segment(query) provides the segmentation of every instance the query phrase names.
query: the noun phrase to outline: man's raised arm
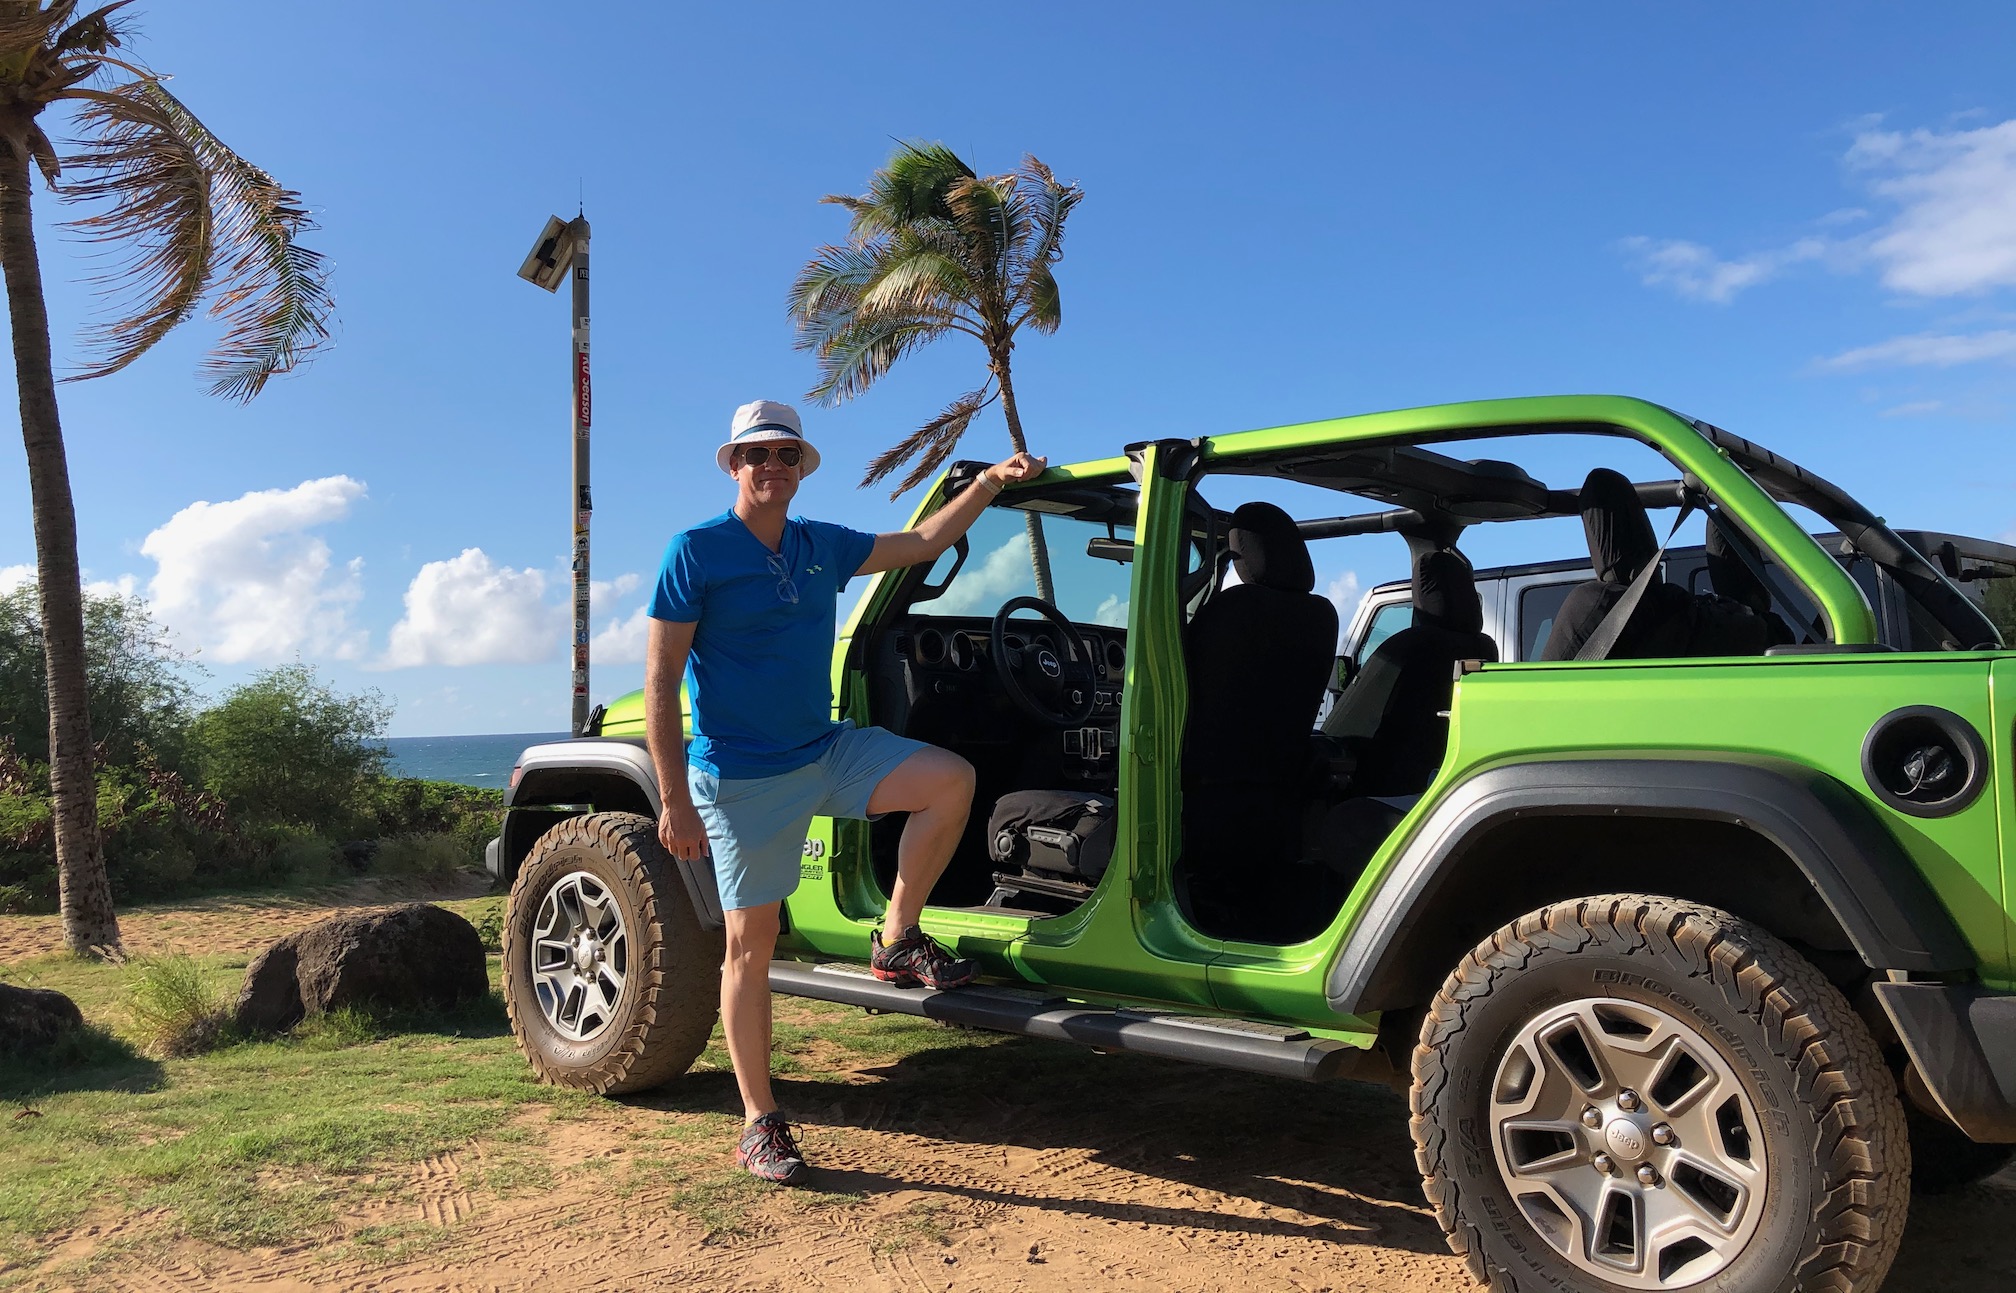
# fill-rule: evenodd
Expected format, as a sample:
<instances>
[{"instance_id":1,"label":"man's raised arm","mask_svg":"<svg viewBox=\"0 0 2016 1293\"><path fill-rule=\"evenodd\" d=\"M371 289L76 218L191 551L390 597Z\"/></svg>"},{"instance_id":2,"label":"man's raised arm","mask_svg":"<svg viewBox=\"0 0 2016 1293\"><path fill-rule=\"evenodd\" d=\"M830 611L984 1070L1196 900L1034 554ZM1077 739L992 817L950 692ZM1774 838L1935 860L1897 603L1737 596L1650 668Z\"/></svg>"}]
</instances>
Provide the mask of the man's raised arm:
<instances>
[{"instance_id":1,"label":"man's raised arm","mask_svg":"<svg viewBox=\"0 0 2016 1293\"><path fill-rule=\"evenodd\" d=\"M1032 479L1044 472L1048 460L1020 451L1007 460L989 467L956 497L910 530L879 534L868 557L854 574L867 575L934 560L962 536L990 501L1009 483Z\"/></svg>"}]
</instances>

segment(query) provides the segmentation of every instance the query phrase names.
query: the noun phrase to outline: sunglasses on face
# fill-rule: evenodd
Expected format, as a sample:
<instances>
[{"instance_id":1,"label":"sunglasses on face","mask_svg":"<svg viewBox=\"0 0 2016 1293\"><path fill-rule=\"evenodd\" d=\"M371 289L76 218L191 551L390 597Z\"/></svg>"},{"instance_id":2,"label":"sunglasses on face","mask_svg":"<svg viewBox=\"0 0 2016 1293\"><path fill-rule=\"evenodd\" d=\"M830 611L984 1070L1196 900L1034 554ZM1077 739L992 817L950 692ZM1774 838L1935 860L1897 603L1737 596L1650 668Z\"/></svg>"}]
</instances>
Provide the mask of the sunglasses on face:
<instances>
[{"instance_id":1,"label":"sunglasses on face","mask_svg":"<svg viewBox=\"0 0 2016 1293\"><path fill-rule=\"evenodd\" d=\"M802 449L796 446L786 446L773 449L767 446L758 445L737 450L742 462L753 467L760 467L766 464L773 452L782 466L789 467L796 467L800 465L803 453Z\"/></svg>"}]
</instances>

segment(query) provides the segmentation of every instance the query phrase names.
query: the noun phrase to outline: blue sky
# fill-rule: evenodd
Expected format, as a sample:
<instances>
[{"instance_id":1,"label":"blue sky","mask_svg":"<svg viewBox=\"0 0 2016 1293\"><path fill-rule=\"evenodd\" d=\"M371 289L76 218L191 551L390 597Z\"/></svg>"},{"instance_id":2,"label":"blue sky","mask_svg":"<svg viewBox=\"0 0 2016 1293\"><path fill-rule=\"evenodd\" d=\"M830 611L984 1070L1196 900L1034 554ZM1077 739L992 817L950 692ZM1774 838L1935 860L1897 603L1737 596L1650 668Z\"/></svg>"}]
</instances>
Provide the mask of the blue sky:
<instances>
[{"instance_id":1,"label":"blue sky","mask_svg":"<svg viewBox=\"0 0 2016 1293\"><path fill-rule=\"evenodd\" d=\"M1894 522L2000 536L2016 527L2016 10L2006 5L1088 4L866 11L829 5L270 4L144 5L137 50L218 133L306 196L341 315L335 346L245 409L208 399L193 371L213 332L199 319L122 375L61 390L85 568L148 597L217 690L268 664L304 658L345 688L377 687L398 702L394 734L555 730L566 725L566 308L512 273L546 216L585 206L594 228L596 699L639 685L637 612L667 536L731 499L710 458L734 406L753 397L796 399L814 380L782 310L793 271L844 222L821 194L859 191L898 136L945 140L983 170L1006 170L1027 150L1086 187L1061 266L1065 326L1017 350L1017 387L1034 447L1058 460L1097 456L1135 438L1199 435L1442 400L1569 391L1640 393L1773 445L1847 486ZM864 459L976 383L980 356L957 338L907 362L862 400L806 414L827 466L801 493L800 510L872 530L898 526L913 504L853 488ZM60 205L37 194L59 363L92 307L78 280L91 265L59 232ZM25 471L19 451L0 453L0 578L34 560ZM992 411L970 433L968 456L999 457L1006 438Z\"/></svg>"}]
</instances>

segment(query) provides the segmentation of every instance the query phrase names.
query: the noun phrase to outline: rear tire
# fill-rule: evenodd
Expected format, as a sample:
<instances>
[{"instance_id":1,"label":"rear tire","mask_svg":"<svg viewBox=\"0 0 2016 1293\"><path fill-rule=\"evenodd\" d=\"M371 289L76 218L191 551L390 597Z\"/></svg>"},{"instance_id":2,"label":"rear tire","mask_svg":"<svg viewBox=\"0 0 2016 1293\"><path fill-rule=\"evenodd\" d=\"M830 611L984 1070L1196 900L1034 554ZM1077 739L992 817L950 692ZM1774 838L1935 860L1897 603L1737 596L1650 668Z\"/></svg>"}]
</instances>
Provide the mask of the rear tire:
<instances>
[{"instance_id":1,"label":"rear tire","mask_svg":"<svg viewBox=\"0 0 2016 1293\"><path fill-rule=\"evenodd\" d=\"M651 818L631 813L597 813L567 819L539 838L516 875L505 924L502 961L505 1000L516 1042L542 1081L612 1095L650 1089L686 1071L702 1051L717 1021L720 972L724 949L722 930L703 928Z\"/></svg>"},{"instance_id":2,"label":"rear tire","mask_svg":"<svg viewBox=\"0 0 2016 1293\"><path fill-rule=\"evenodd\" d=\"M1444 982L1424 1021L1413 1064L1412 1127L1425 1191L1452 1247L1479 1282L1496 1291L1727 1288L1753 1293L1874 1290L1894 1259L1909 1205L1910 1151L1895 1083L1864 1023L1818 970L1766 931L1717 909L1655 896L1613 895L1562 902L1528 914L1480 943Z\"/></svg>"}]
</instances>

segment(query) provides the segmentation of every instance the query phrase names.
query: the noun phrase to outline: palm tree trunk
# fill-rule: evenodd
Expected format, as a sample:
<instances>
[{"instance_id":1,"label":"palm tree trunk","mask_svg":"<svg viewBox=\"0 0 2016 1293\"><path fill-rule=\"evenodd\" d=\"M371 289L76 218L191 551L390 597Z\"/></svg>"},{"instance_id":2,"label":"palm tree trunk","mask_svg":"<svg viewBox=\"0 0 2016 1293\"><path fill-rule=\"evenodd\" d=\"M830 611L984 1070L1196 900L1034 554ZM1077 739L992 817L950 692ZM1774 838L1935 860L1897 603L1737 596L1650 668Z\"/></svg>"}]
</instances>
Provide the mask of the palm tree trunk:
<instances>
[{"instance_id":1,"label":"palm tree trunk","mask_svg":"<svg viewBox=\"0 0 2016 1293\"><path fill-rule=\"evenodd\" d=\"M1038 597L1054 606L1055 600L1050 560L1040 514L1032 510L1025 510L1024 515L1030 546L1032 564ZM1016 452L1027 452L1027 445L1020 421L1010 373L1010 363L1005 352L992 365L1000 385L1004 411L1012 446Z\"/></svg>"},{"instance_id":2,"label":"palm tree trunk","mask_svg":"<svg viewBox=\"0 0 2016 1293\"><path fill-rule=\"evenodd\" d=\"M31 213L29 155L19 128L0 136L0 269L5 273L22 427L29 471L50 721L50 769L61 908L66 944L75 952L118 949L120 938L98 827L92 745L88 719L82 605L74 512L55 391L48 322Z\"/></svg>"}]
</instances>

